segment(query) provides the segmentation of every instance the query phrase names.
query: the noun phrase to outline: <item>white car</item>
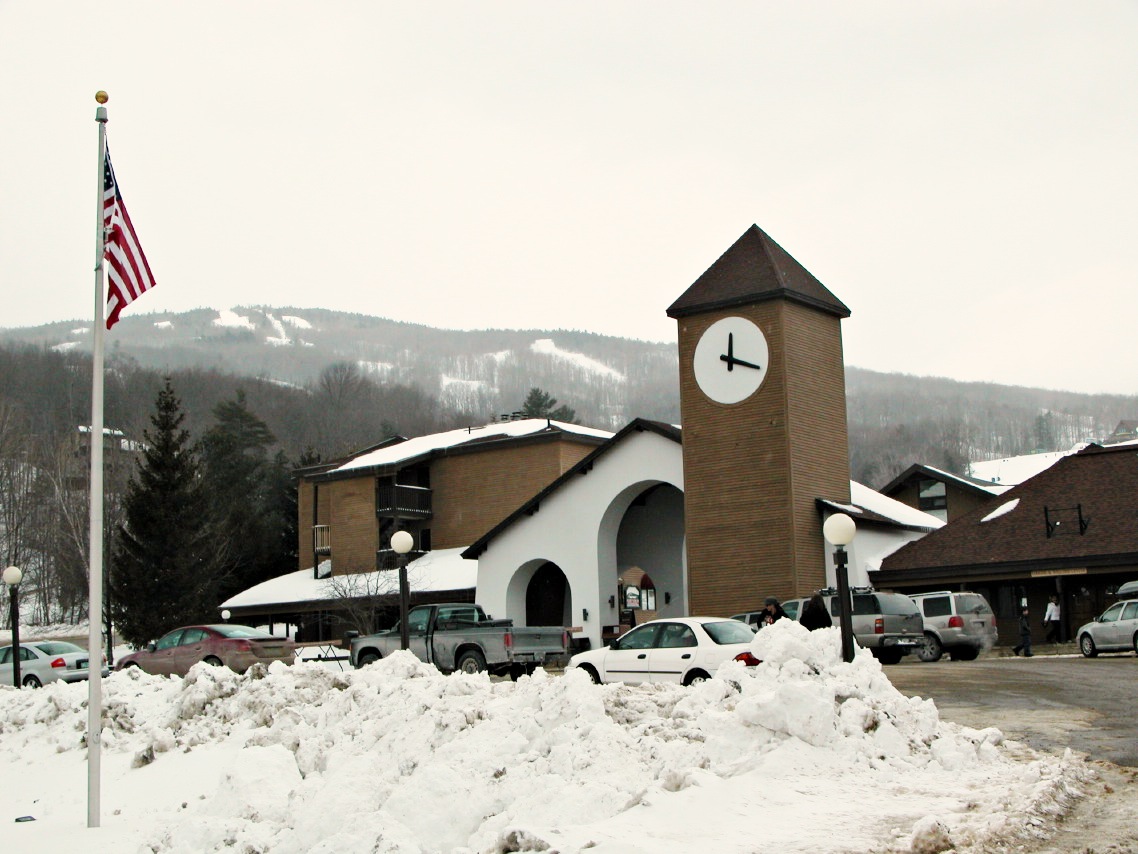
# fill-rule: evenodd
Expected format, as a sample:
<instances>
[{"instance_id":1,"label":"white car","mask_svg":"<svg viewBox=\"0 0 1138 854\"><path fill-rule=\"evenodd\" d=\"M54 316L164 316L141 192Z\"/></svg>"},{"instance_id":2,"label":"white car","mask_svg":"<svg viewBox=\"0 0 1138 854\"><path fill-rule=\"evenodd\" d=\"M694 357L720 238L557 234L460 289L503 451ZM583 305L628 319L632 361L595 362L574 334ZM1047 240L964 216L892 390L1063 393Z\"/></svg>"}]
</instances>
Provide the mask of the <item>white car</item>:
<instances>
[{"instance_id":1,"label":"white car","mask_svg":"<svg viewBox=\"0 0 1138 854\"><path fill-rule=\"evenodd\" d=\"M1076 634L1080 651L1086 657L1094 657L1100 652L1133 650L1138 654L1138 600L1132 599L1118 602L1114 604L1093 621L1080 627Z\"/></svg>"},{"instance_id":2,"label":"white car","mask_svg":"<svg viewBox=\"0 0 1138 854\"><path fill-rule=\"evenodd\" d=\"M606 647L579 653L571 657L569 666L585 670L596 683L620 682L629 683L654 682L670 682L688 685L710 678L723 662L734 659L753 667L760 663L749 650L756 633L740 621L715 617L658 618L634 628Z\"/></svg>"},{"instance_id":3,"label":"white car","mask_svg":"<svg viewBox=\"0 0 1138 854\"><path fill-rule=\"evenodd\" d=\"M38 688L47 683L57 681L71 682L86 680L89 674L87 650L72 643L61 641L33 641L20 643L20 674L22 687ZM0 647L0 685L12 685L14 675L13 646ZM100 654L99 659L103 663L102 676L109 676L109 669L105 663L105 657Z\"/></svg>"}]
</instances>

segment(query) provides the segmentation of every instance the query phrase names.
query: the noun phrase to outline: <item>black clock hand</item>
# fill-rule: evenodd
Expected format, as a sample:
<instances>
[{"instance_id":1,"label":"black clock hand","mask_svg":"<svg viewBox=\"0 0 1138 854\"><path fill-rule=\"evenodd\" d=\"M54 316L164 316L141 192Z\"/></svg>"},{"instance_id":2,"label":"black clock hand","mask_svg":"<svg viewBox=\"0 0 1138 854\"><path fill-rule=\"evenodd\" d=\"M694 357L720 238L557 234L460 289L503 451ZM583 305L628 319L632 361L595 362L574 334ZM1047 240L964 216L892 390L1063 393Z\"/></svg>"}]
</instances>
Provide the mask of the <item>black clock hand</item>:
<instances>
[{"instance_id":1,"label":"black clock hand","mask_svg":"<svg viewBox=\"0 0 1138 854\"><path fill-rule=\"evenodd\" d=\"M758 370L762 370L761 366L741 359L733 358L731 362L735 365L738 365Z\"/></svg>"},{"instance_id":2,"label":"black clock hand","mask_svg":"<svg viewBox=\"0 0 1138 854\"><path fill-rule=\"evenodd\" d=\"M722 361L726 362L728 372L732 371L736 361L733 355L733 333L729 333L728 338L727 354L719 356Z\"/></svg>"}]
</instances>

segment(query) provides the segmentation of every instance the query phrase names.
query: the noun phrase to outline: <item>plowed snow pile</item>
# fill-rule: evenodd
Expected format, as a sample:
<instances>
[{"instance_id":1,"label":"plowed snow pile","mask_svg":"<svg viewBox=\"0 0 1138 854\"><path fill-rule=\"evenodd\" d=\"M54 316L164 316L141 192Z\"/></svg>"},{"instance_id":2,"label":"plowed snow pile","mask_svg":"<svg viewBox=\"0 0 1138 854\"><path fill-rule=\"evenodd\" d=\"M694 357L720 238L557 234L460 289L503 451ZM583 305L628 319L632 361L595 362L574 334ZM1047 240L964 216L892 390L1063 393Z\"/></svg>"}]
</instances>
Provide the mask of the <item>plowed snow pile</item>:
<instances>
[{"instance_id":1,"label":"plowed snow pile","mask_svg":"<svg viewBox=\"0 0 1138 854\"><path fill-rule=\"evenodd\" d=\"M864 649L851 664L841 662L837 629L812 633L785 619L757 634L752 648L764 664L749 669L733 662L701 686L595 686L578 670L509 682L459 674L447 676L403 653L359 671L344 673L313 663L240 674L199 664L184 680L123 671L105 680L100 827L87 830L86 685L53 685L39 691L0 689L1 851L202 852L500 852L509 851L674 852L963 851L1033 839L1078 796L1088 773L1078 758L1036 755L992 729L974 730L941 721L932 701L903 697Z\"/></svg>"}]
</instances>

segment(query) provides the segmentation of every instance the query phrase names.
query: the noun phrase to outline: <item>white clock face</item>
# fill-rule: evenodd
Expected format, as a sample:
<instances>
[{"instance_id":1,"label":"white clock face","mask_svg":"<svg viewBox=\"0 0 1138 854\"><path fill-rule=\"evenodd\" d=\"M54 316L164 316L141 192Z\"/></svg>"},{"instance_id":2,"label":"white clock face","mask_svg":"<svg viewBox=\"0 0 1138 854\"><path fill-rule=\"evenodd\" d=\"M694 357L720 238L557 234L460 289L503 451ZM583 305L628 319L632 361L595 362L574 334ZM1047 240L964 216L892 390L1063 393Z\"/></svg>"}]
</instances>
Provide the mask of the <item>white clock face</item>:
<instances>
[{"instance_id":1,"label":"white clock face","mask_svg":"<svg viewBox=\"0 0 1138 854\"><path fill-rule=\"evenodd\" d=\"M697 383L704 394L714 401L724 404L733 404L745 400L758 390L766 376L769 366L769 351L766 339L759 327L749 320L741 317L727 317L712 324L703 334L697 344L693 359L693 372Z\"/></svg>"}]
</instances>

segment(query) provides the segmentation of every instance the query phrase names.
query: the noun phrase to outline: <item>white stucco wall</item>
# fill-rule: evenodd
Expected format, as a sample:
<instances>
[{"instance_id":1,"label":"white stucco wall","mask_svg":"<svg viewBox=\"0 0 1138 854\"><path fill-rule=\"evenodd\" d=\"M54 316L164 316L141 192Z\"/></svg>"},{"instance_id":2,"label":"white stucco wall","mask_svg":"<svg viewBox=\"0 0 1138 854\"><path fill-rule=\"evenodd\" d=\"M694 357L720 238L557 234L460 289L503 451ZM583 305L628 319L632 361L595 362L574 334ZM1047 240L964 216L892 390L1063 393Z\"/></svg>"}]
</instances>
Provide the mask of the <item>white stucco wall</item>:
<instances>
[{"instance_id":1,"label":"white stucco wall","mask_svg":"<svg viewBox=\"0 0 1138 854\"><path fill-rule=\"evenodd\" d=\"M537 513L519 520L492 540L478 559L477 601L491 614L523 621L525 612L525 591L533 572L547 560L555 564L565 573L570 589L569 624L583 629L575 637L588 637L593 647L600 646L602 626L618 622L618 610L608 606L608 598L616 589L609 581L619 572L617 552L618 533L629 504L649 487L663 482L683 491L682 449L678 443L650 431L629 434L599 458L588 474L579 474L543 500ZM672 600L665 613L686 614L686 574L680 566L682 590L672 593Z\"/></svg>"}]
</instances>

